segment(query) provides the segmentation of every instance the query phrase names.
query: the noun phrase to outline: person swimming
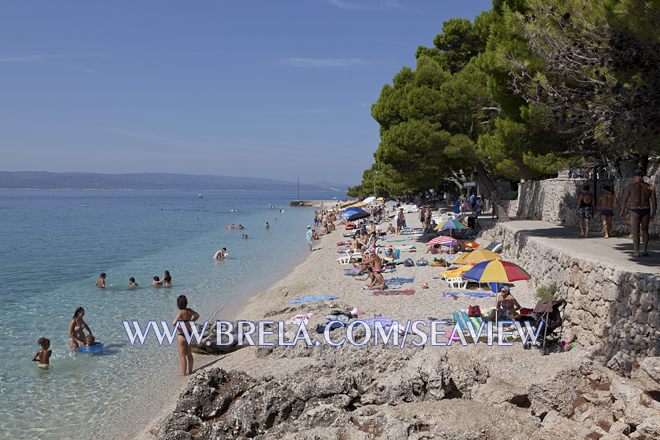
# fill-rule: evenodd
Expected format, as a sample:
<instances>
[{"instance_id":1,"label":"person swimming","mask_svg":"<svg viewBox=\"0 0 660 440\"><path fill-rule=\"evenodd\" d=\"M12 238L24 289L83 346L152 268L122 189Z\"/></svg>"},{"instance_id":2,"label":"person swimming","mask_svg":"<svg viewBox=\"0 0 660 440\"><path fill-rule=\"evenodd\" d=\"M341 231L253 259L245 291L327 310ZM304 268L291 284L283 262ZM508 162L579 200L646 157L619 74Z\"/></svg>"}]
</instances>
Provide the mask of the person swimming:
<instances>
[{"instance_id":1,"label":"person swimming","mask_svg":"<svg viewBox=\"0 0 660 440\"><path fill-rule=\"evenodd\" d=\"M269 222L266 222L265 227L266 230L270 229L270 225Z\"/></svg>"},{"instance_id":2,"label":"person swimming","mask_svg":"<svg viewBox=\"0 0 660 440\"><path fill-rule=\"evenodd\" d=\"M106 278L106 274L105 272L101 272L99 276L99 278L96 282L96 287L103 288L107 287L106 286L105 282Z\"/></svg>"},{"instance_id":3,"label":"person swimming","mask_svg":"<svg viewBox=\"0 0 660 440\"><path fill-rule=\"evenodd\" d=\"M39 362L39 367L44 368L49 368L49 360L51 356L52 352L50 349L50 340L44 337L42 337L37 340L37 343L41 346L41 350L40 350L33 356L32 361L35 362Z\"/></svg>"},{"instance_id":4,"label":"person swimming","mask_svg":"<svg viewBox=\"0 0 660 440\"><path fill-rule=\"evenodd\" d=\"M136 288L138 287L138 283L137 283L135 278L134 277L130 277L129 280L129 288Z\"/></svg>"},{"instance_id":5,"label":"person swimming","mask_svg":"<svg viewBox=\"0 0 660 440\"><path fill-rule=\"evenodd\" d=\"M82 346L87 345L88 337L93 337L92 331L88 325L84 320L85 311L83 307L78 307L75 311L69 327L69 336L71 339L71 345L74 350ZM86 335L84 330L88 330L88 335Z\"/></svg>"},{"instance_id":6,"label":"person swimming","mask_svg":"<svg viewBox=\"0 0 660 440\"><path fill-rule=\"evenodd\" d=\"M162 282L158 276L154 276L151 283L152 287L159 288L162 286Z\"/></svg>"}]
</instances>

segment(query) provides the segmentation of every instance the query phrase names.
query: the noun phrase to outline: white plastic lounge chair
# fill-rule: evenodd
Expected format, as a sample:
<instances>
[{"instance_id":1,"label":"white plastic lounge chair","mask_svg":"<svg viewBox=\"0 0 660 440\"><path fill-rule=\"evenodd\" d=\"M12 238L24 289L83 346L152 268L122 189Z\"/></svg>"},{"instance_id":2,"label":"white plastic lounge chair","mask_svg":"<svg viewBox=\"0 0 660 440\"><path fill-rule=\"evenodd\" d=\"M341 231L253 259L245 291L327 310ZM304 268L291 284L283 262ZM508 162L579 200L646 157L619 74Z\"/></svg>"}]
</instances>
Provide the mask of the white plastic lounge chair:
<instances>
[{"instance_id":1,"label":"white plastic lounge chair","mask_svg":"<svg viewBox=\"0 0 660 440\"><path fill-rule=\"evenodd\" d=\"M453 278L448 278L446 281L449 287L453 289L463 289L467 288L468 280L466 280L461 277L455 277Z\"/></svg>"},{"instance_id":2,"label":"white plastic lounge chair","mask_svg":"<svg viewBox=\"0 0 660 440\"><path fill-rule=\"evenodd\" d=\"M359 253L355 253L351 254L347 253L347 255L342 256L337 259L338 263L342 265L347 265L352 263L353 262L358 262L362 261L362 255Z\"/></svg>"}]
</instances>

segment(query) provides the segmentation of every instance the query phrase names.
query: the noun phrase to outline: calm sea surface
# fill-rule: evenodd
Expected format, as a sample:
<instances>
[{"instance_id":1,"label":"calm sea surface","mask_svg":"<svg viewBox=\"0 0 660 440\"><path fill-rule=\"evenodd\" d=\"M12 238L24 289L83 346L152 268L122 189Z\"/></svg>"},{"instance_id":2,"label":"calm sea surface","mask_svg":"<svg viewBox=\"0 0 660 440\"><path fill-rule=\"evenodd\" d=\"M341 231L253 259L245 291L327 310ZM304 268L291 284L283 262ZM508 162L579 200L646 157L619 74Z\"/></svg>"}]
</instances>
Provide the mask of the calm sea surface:
<instances>
[{"instance_id":1,"label":"calm sea surface","mask_svg":"<svg viewBox=\"0 0 660 440\"><path fill-rule=\"evenodd\" d=\"M288 208L287 203L295 194L244 191L207 192L202 200L185 192L21 191L0 191L0 418L2 438L119 438L127 421L146 397L178 372L176 347L158 347L153 341L142 348L129 345L121 320L172 320L176 314L176 296L187 294L190 307L202 312L202 321L233 298L256 292L280 278L305 257L305 225L312 222L312 208ZM71 355L67 334L69 323L77 306L86 308L85 318L98 340L106 344L103 353ZM29 360L39 348L35 341L42 336L50 338L53 353L50 370L43 371ZM151 289L150 278L171 271L174 287L167 289ZM232 258L216 263L211 256L220 247L227 247ZM93 287L100 271L108 272L106 290ZM339 193L302 194L307 198L333 198ZM234 223L246 225L245 232L225 230L226 225ZM140 283L139 289L127 289L131 275ZM266 220L273 226L268 232L264 227ZM242 232L249 235L248 241L241 238ZM286 211L269 208L269 203Z\"/></svg>"}]
</instances>

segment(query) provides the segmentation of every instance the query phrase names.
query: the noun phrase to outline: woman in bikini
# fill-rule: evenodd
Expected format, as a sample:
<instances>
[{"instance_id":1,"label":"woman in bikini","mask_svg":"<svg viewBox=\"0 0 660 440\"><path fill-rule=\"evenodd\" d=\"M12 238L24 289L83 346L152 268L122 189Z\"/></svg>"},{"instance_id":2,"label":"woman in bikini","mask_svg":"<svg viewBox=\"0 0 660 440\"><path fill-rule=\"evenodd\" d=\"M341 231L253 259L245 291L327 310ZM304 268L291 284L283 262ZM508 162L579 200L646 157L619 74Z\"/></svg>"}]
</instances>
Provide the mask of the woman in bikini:
<instances>
[{"instance_id":1,"label":"woman in bikini","mask_svg":"<svg viewBox=\"0 0 660 440\"><path fill-rule=\"evenodd\" d=\"M173 325L177 325L177 346L178 350L181 373L183 376L191 374L193 369L193 358L190 344L186 338L183 326L186 328L188 335L192 335L192 328L193 322L199 318L199 314L195 311L187 307L188 304L186 295L180 295L177 299L177 306L179 310L173 323Z\"/></svg>"},{"instance_id":2,"label":"woman in bikini","mask_svg":"<svg viewBox=\"0 0 660 440\"><path fill-rule=\"evenodd\" d=\"M589 226L590 222L593 217L594 207L594 200L590 192L590 185L584 185L578 199L578 203L577 214L581 232L579 238L587 238L589 234Z\"/></svg>"},{"instance_id":3,"label":"woman in bikini","mask_svg":"<svg viewBox=\"0 0 660 440\"><path fill-rule=\"evenodd\" d=\"M91 329L84 320L85 311L83 307L78 307L75 311L69 327L69 336L71 339L71 346L74 351L80 347L86 345L86 341L93 337ZM89 333L86 337L85 333L85 329Z\"/></svg>"},{"instance_id":4,"label":"woman in bikini","mask_svg":"<svg viewBox=\"0 0 660 440\"><path fill-rule=\"evenodd\" d=\"M611 234L612 221L614 214L614 210L615 204L620 210L620 205L614 194L612 187L609 185L603 185L603 194L598 201L598 210L602 218L603 230L603 236L606 238L610 238Z\"/></svg>"}]
</instances>

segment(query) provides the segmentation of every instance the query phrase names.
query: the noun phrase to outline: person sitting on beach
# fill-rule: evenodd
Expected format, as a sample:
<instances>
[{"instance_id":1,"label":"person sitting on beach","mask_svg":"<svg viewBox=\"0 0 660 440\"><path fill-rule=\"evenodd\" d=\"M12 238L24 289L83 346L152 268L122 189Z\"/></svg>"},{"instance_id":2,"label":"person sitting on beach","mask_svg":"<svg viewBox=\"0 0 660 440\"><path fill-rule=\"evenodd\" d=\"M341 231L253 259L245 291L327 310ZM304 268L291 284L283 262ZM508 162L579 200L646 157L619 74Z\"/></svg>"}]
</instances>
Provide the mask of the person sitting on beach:
<instances>
[{"instance_id":1,"label":"person sitting on beach","mask_svg":"<svg viewBox=\"0 0 660 440\"><path fill-rule=\"evenodd\" d=\"M129 288L136 288L138 287L138 283L137 283L135 278L134 277L130 277L129 280Z\"/></svg>"},{"instance_id":2,"label":"person sitting on beach","mask_svg":"<svg viewBox=\"0 0 660 440\"><path fill-rule=\"evenodd\" d=\"M428 247L426 253L436 254L440 253L440 244L437 243L432 246L433 247Z\"/></svg>"},{"instance_id":3,"label":"person sitting on beach","mask_svg":"<svg viewBox=\"0 0 660 440\"><path fill-rule=\"evenodd\" d=\"M182 327L184 326L189 336L192 335L192 322L196 321L200 315L195 311L189 308L187 298L185 295L180 295L177 299L177 304L178 312L173 322L173 325L177 326L177 345L179 356L181 374L185 376L191 374L193 369L193 358L190 344L189 344Z\"/></svg>"},{"instance_id":4,"label":"person sitting on beach","mask_svg":"<svg viewBox=\"0 0 660 440\"><path fill-rule=\"evenodd\" d=\"M392 224L393 223L389 223L387 229L387 233L390 234L394 234L397 232Z\"/></svg>"},{"instance_id":5,"label":"person sitting on beach","mask_svg":"<svg viewBox=\"0 0 660 440\"><path fill-rule=\"evenodd\" d=\"M85 311L83 307L78 307L75 311L69 327L69 331L68 333L71 340L71 347L75 350L80 347L86 345L87 336L92 336L92 332L89 326L84 320ZM86 337L85 330L89 333Z\"/></svg>"},{"instance_id":6,"label":"person sitting on beach","mask_svg":"<svg viewBox=\"0 0 660 440\"><path fill-rule=\"evenodd\" d=\"M44 337L42 337L37 340L37 343L41 346L41 350L40 350L33 356L32 361L35 362L39 362L39 367L43 368L47 368L49 365L49 360L51 356L52 352L49 347L50 347L50 340Z\"/></svg>"},{"instance_id":7,"label":"person sitting on beach","mask_svg":"<svg viewBox=\"0 0 660 440\"><path fill-rule=\"evenodd\" d=\"M152 287L156 288L160 288L162 284L162 282L158 276L154 276L151 283Z\"/></svg>"},{"instance_id":8,"label":"person sitting on beach","mask_svg":"<svg viewBox=\"0 0 660 440\"><path fill-rule=\"evenodd\" d=\"M219 250L214 254L213 259L215 260L219 260L227 258L229 255L226 248L223 247L221 250Z\"/></svg>"},{"instance_id":9,"label":"person sitting on beach","mask_svg":"<svg viewBox=\"0 0 660 440\"><path fill-rule=\"evenodd\" d=\"M106 278L106 273L102 272L101 272L99 276L99 278L96 282L96 287L103 288L107 287L106 286L105 282Z\"/></svg>"},{"instance_id":10,"label":"person sitting on beach","mask_svg":"<svg viewBox=\"0 0 660 440\"><path fill-rule=\"evenodd\" d=\"M165 269L163 278L160 285L163 287L171 287L172 285L172 278L169 271Z\"/></svg>"},{"instance_id":11,"label":"person sitting on beach","mask_svg":"<svg viewBox=\"0 0 660 440\"><path fill-rule=\"evenodd\" d=\"M521 309L520 305L515 298L511 295L509 287L503 286L500 290L497 301L497 307L499 314L499 319L505 318L512 319L515 315L517 311Z\"/></svg>"},{"instance_id":12,"label":"person sitting on beach","mask_svg":"<svg viewBox=\"0 0 660 440\"><path fill-rule=\"evenodd\" d=\"M366 285L367 288L377 290L382 290L386 289L385 281L383 275L379 272L375 271L371 266L367 270L369 276L367 280L370 280Z\"/></svg>"},{"instance_id":13,"label":"person sitting on beach","mask_svg":"<svg viewBox=\"0 0 660 440\"><path fill-rule=\"evenodd\" d=\"M314 229L312 235L312 240L319 240L319 236L317 232Z\"/></svg>"}]
</instances>

